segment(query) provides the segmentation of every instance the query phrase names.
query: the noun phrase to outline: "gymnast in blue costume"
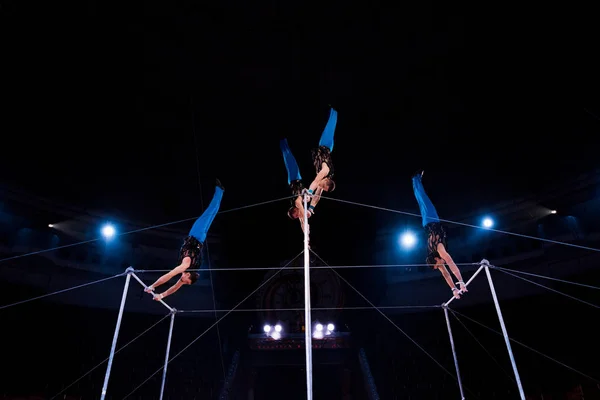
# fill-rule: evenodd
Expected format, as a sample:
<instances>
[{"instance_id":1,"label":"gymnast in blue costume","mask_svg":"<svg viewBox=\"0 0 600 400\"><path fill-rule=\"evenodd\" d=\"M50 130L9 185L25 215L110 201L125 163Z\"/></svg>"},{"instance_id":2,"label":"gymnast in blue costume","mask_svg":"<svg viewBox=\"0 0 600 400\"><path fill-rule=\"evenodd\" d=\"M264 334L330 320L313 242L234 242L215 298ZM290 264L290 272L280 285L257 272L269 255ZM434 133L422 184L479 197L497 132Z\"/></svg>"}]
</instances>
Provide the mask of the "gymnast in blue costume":
<instances>
[{"instance_id":1,"label":"gymnast in blue costume","mask_svg":"<svg viewBox=\"0 0 600 400\"><path fill-rule=\"evenodd\" d=\"M302 195L304 187L298 165L288 145L287 139L283 139L279 142L288 176L288 184L292 192L291 206L287 213L288 217L292 219L298 219L300 222L302 230L304 230L304 209ZM311 215L309 211L307 215L309 219Z\"/></svg>"},{"instance_id":2,"label":"gymnast in blue costume","mask_svg":"<svg viewBox=\"0 0 600 400\"><path fill-rule=\"evenodd\" d=\"M337 112L331 108L329 118L321 136L318 147L312 150L312 157L316 172L316 176L306 192L311 197L311 201L307 211L307 217L311 217L323 191L329 192L334 190L335 186L333 179L333 164L331 158L331 152L333 148L333 141L335 129L337 122ZM300 219L303 227L303 218L304 212L302 194L304 190L302 179L297 162L290 149L286 138L280 141L280 146L288 175L288 184L293 192L292 205L288 211L288 216L293 219Z\"/></svg>"},{"instance_id":3,"label":"gymnast in blue costume","mask_svg":"<svg viewBox=\"0 0 600 400\"><path fill-rule=\"evenodd\" d=\"M440 221L439 217L435 208L425 191L422 182L423 170L412 177L414 195L418 202L422 218L422 224L428 235L428 255L425 262L433 268L440 271L451 289L455 298L459 299L461 294L468 291L464 283L459 269L454 262L447 250L447 244L446 233ZM446 263L458 280L459 290L454 283L452 277L446 268Z\"/></svg>"},{"instance_id":4,"label":"gymnast in blue costume","mask_svg":"<svg viewBox=\"0 0 600 400\"><path fill-rule=\"evenodd\" d=\"M337 111L331 108L328 121L321 135L318 147L312 150L312 159L316 171L316 175L309 187L308 194L312 196L311 203L308 211L314 215L315 208L320 199L323 192L333 192L335 188L335 183L333 180L334 172L334 168L331 156L334 144L334 135L337 123Z\"/></svg>"},{"instance_id":5,"label":"gymnast in blue costume","mask_svg":"<svg viewBox=\"0 0 600 400\"><path fill-rule=\"evenodd\" d=\"M194 223L180 250L179 259L179 265L168 273L163 275L154 283L144 290L149 293L153 292L155 288L167 282L176 275L181 274L180 279L166 291L160 294L154 294L154 300L160 300L172 294L178 290L184 285L190 285L194 283L198 280L199 276L198 272L185 272L189 269L199 269L201 262L201 256L202 248L207 236L208 231L213 221L219 210L220 205L224 192L224 188L217 178L214 195L208 207L198 219Z\"/></svg>"}]
</instances>

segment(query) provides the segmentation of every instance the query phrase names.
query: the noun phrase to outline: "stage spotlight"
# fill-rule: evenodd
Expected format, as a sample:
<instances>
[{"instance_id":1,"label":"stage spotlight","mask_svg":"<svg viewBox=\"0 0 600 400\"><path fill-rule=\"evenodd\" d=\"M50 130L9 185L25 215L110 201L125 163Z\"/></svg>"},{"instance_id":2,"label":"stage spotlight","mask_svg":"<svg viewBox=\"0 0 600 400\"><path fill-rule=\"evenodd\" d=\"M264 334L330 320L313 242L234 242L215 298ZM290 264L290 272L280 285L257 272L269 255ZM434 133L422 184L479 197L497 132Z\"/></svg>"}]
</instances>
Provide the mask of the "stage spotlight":
<instances>
[{"instance_id":1,"label":"stage spotlight","mask_svg":"<svg viewBox=\"0 0 600 400\"><path fill-rule=\"evenodd\" d=\"M279 333L282 331L282 326L278 324L276 325L275 326L275 331Z\"/></svg>"},{"instance_id":2,"label":"stage spotlight","mask_svg":"<svg viewBox=\"0 0 600 400\"><path fill-rule=\"evenodd\" d=\"M263 329L265 333L269 333L271 330L271 326L267 324L265 325L264 325Z\"/></svg>"},{"instance_id":3,"label":"stage spotlight","mask_svg":"<svg viewBox=\"0 0 600 400\"><path fill-rule=\"evenodd\" d=\"M415 245L416 241L416 236L411 232L405 232L401 237L401 243L404 248L411 248Z\"/></svg>"},{"instance_id":4,"label":"stage spotlight","mask_svg":"<svg viewBox=\"0 0 600 400\"><path fill-rule=\"evenodd\" d=\"M273 332L271 336L274 340L277 340L281 338L281 334L280 333L276 331L277 332Z\"/></svg>"},{"instance_id":5,"label":"stage spotlight","mask_svg":"<svg viewBox=\"0 0 600 400\"><path fill-rule=\"evenodd\" d=\"M108 238L112 238L115 234L115 229L112 225L108 224L102 228L102 233L104 237Z\"/></svg>"},{"instance_id":6,"label":"stage spotlight","mask_svg":"<svg viewBox=\"0 0 600 400\"><path fill-rule=\"evenodd\" d=\"M551 210L550 212L551 214L555 214L558 212L555 210Z\"/></svg>"},{"instance_id":7,"label":"stage spotlight","mask_svg":"<svg viewBox=\"0 0 600 400\"><path fill-rule=\"evenodd\" d=\"M49 229L50 228L53 228L55 226L52 224L48 224Z\"/></svg>"},{"instance_id":8,"label":"stage spotlight","mask_svg":"<svg viewBox=\"0 0 600 400\"><path fill-rule=\"evenodd\" d=\"M327 326L327 330L331 332L333 332L335 328L334 324L330 323Z\"/></svg>"},{"instance_id":9,"label":"stage spotlight","mask_svg":"<svg viewBox=\"0 0 600 400\"><path fill-rule=\"evenodd\" d=\"M324 327L323 326L322 324L318 323L317 323L315 327L316 331L318 332L322 332Z\"/></svg>"},{"instance_id":10,"label":"stage spotlight","mask_svg":"<svg viewBox=\"0 0 600 400\"><path fill-rule=\"evenodd\" d=\"M483 219L482 224L485 228L491 228L494 224L492 219L488 217L487 217Z\"/></svg>"}]
</instances>

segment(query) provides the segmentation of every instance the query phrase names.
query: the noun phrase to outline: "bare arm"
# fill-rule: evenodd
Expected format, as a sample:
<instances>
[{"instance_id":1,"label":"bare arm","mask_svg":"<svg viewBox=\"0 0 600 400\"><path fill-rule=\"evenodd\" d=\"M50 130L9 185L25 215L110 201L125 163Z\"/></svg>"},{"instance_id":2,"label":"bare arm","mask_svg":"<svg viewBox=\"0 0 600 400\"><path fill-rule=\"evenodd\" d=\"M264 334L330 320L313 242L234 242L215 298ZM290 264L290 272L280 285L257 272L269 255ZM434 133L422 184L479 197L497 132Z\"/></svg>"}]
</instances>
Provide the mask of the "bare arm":
<instances>
[{"instance_id":1,"label":"bare arm","mask_svg":"<svg viewBox=\"0 0 600 400\"><path fill-rule=\"evenodd\" d=\"M323 192L324 191L322 187L318 187L314 195L311 200L311 205L313 208L317 205L321 198L321 196Z\"/></svg>"},{"instance_id":2,"label":"bare arm","mask_svg":"<svg viewBox=\"0 0 600 400\"><path fill-rule=\"evenodd\" d=\"M446 268L445 265L440 265L436 267L441 273L449 286L450 286L451 289L455 289L456 287L453 281L452 277Z\"/></svg>"},{"instance_id":3,"label":"bare arm","mask_svg":"<svg viewBox=\"0 0 600 400\"><path fill-rule=\"evenodd\" d=\"M326 163L322 163L322 168L313 181L310 186L309 189L310 190L314 193L314 192L317 188L319 183L330 173L330 169Z\"/></svg>"},{"instance_id":4,"label":"bare arm","mask_svg":"<svg viewBox=\"0 0 600 400\"><path fill-rule=\"evenodd\" d=\"M158 280L148 287L149 290L152 290L157 287L167 282L175 276L184 272L189 268L191 261L189 257L185 257L180 265L169 272L161 276Z\"/></svg>"},{"instance_id":5,"label":"bare arm","mask_svg":"<svg viewBox=\"0 0 600 400\"><path fill-rule=\"evenodd\" d=\"M162 299L174 293L178 290L183 286L183 282L179 279L177 282L164 292L154 298L157 300Z\"/></svg>"},{"instance_id":6,"label":"bare arm","mask_svg":"<svg viewBox=\"0 0 600 400\"><path fill-rule=\"evenodd\" d=\"M449 266L451 271L455 276L458 280L459 282L463 282L463 280L459 269L448 252L446 250L443 244L439 243L437 247L437 250L440 255L448 265Z\"/></svg>"}]
</instances>

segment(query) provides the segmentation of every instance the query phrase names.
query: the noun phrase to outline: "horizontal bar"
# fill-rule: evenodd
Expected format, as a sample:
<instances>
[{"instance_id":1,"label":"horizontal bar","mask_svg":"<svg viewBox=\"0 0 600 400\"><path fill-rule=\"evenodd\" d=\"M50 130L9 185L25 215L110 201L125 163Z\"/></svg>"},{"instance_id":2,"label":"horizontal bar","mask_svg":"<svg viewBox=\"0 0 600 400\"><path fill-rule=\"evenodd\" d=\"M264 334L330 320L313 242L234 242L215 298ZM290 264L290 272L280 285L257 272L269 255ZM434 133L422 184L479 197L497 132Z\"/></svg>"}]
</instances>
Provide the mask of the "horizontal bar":
<instances>
[{"instance_id":1,"label":"horizontal bar","mask_svg":"<svg viewBox=\"0 0 600 400\"><path fill-rule=\"evenodd\" d=\"M465 284L465 287L467 287L476 276L480 273L484 266L484 265L488 265L490 264L486 261L488 260L482 260L480 267L477 270ZM442 305L445 307L447 307L455 298L453 295L447 302Z\"/></svg>"},{"instance_id":2,"label":"horizontal bar","mask_svg":"<svg viewBox=\"0 0 600 400\"><path fill-rule=\"evenodd\" d=\"M178 313L198 313L231 312L272 312L295 311L303 311L305 308L262 308L240 309L239 308L234 310L224 309L206 309L184 310L178 310ZM363 306L355 307L351 306L349 307L312 307L311 310L316 311L331 311L354 310L372 310L376 307L370 306ZM431 308L441 308L441 305L426 305L420 306L381 306L376 308L382 310L385 309L408 309Z\"/></svg>"},{"instance_id":3,"label":"horizontal bar","mask_svg":"<svg viewBox=\"0 0 600 400\"><path fill-rule=\"evenodd\" d=\"M401 268L430 267L430 264L384 264L382 265L351 265L329 266L311 266L310 270L327 269L345 269L368 268ZM279 270L281 267L234 267L228 268L221 267L217 268L187 269L186 272L210 272L247 271L258 271ZM170 272L170 269L151 270L139 269L132 272L141 273L161 273ZM456 265L460 267L477 266L481 263L457 263ZM286 270L301 270L305 267L299 266L288 266Z\"/></svg>"},{"instance_id":4,"label":"horizontal bar","mask_svg":"<svg viewBox=\"0 0 600 400\"><path fill-rule=\"evenodd\" d=\"M145 290L148 286L134 273L131 273L131 274L144 288ZM173 312L174 311L172 307L171 307L167 304L161 299L162 300L157 300L166 307L171 312ZM151 293L149 293L153 296L155 296L155 294Z\"/></svg>"}]
</instances>

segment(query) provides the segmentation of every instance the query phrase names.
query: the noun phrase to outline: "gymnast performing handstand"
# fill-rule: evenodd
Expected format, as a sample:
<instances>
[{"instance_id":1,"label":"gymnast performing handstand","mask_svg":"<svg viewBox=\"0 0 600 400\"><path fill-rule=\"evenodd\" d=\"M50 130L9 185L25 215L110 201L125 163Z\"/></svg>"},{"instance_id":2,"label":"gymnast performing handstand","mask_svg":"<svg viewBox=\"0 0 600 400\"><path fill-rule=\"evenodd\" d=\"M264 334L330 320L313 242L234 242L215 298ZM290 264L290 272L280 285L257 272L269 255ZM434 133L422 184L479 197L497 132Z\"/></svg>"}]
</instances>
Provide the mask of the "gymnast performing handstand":
<instances>
[{"instance_id":1,"label":"gymnast performing handstand","mask_svg":"<svg viewBox=\"0 0 600 400\"><path fill-rule=\"evenodd\" d=\"M334 135L337 122L337 112L331 107L328 121L323 131L317 148L313 149L311 153L316 172L315 178L310 185L307 193L312 196L311 203L309 207L310 215L314 214L315 208L321 198L323 191L328 192L333 192L335 188L335 182L333 181L334 169L331 157L331 153L333 149L334 141Z\"/></svg>"},{"instance_id":2,"label":"gymnast performing handstand","mask_svg":"<svg viewBox=\"0 0 600 400\"><path fill-rule=\"evenodd\" d=\"M299 220L303 231L304 229L304 210L302 194L304 188L301 176L297 162L290 149L286 138L280 141L280 146L288 176L288 184L291 188L293 197L291 200L291 206L288 211L287 214L289 218ZM307 212L308 219L312 213Z\"/></svg>"},{"instance_id":3,"label":"gymnast performing handstand","mask_svg":"<svg viewBox=\"0 0 600 400\"><path fill-rule=\"evenodd\" d=\"M157 287L167 282L175 276L181 274L180 278L177 282L164 292L160 294L154 294L154 300L158 301L174 293L184 285L190 285L194 283L198 280L199 276L198 272L186 272L188 268L195 269L199 269L201 262L201 253L203 245L206 239L207 233L214 219L218 212L223 195L224 189L219 180L217 178L214 196L208 207L193 225L180 250L179 261L179 265L169 272L160 277L156 282L146 288L145 292L150 293L154 291Z\"/></svg>"},{"instance_id":4,"label":"gymnast performing handstand","mask_svg":"<svg viewBox=\"0 0 600 400\"><path fill-rule=\"evenodd\" d=\"M460 295L468 291L464 283L460 272L447 250L446 233L439 219L436 209L427 195L422 184L423 170L412 177L412 181L414 194L418 202L422 219L422 224L428 235L428 255L425 262L433 268L440 271L451 289L455 298L460 299ZM447 264L452 272L458 280L460 290L456 287L450 274L446 268L445 264Z\"/></svg>"}]
</instances>

